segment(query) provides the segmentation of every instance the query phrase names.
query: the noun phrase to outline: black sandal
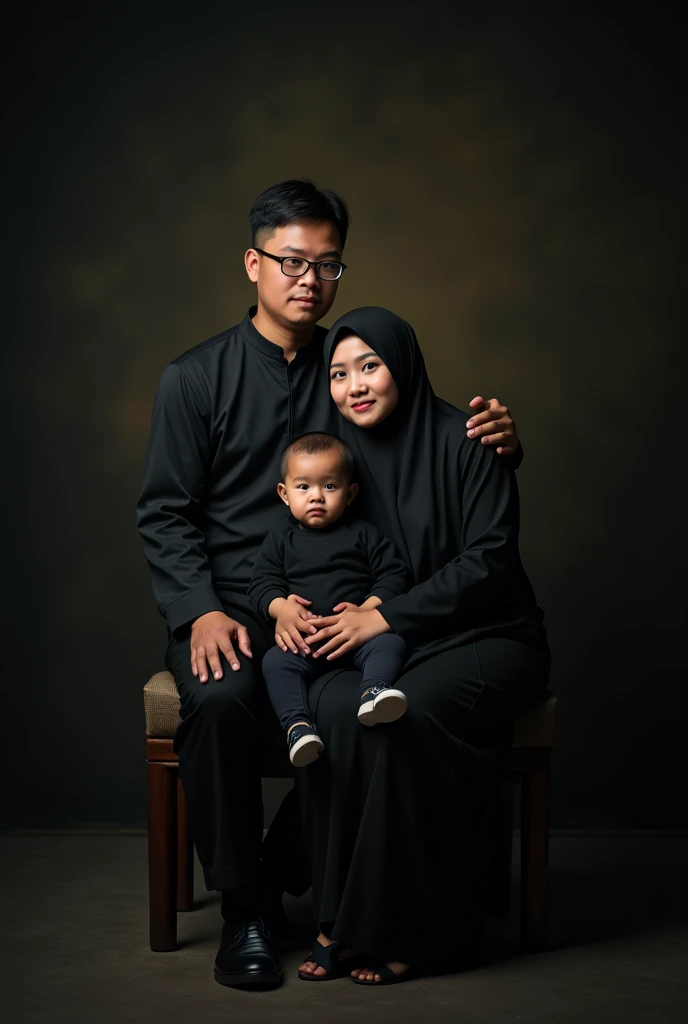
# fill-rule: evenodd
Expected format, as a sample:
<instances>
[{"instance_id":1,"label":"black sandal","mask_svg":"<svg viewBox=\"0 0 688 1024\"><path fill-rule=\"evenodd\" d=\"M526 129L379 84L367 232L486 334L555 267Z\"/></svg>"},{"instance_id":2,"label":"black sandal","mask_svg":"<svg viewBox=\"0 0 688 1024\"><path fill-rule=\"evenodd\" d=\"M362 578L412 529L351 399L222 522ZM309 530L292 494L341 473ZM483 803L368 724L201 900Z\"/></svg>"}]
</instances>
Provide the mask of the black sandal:
<instances>
[{"instance_id":1,"label":"black sandal","mask_svg":"<svg viewBox=\"0 0 688 1024\"><path fill-rule=\"evenodd\" d=\"M351 977L351 981L356 984L366 986L375 986L390 985L400 983L408 979L411 974L412 968L408 967L402 974L397 974L385 964L374 968L368 968L372 973L380 976L381 981L369 980L362 980L358 978Z\"/></svg>"},{"instance_id":2,"label":"black sandal","mask_svg":"<svg viewBox=\"0 0 688 1024\"><path fill-rule=\"evenodd\" d=\"M343 947L341 942L334 942L325 947L316 939L311 952L305 959L314 963L328 972L324 975L307 974L299 970L298 974L299 980L318 982L332 980L343 976L356 966L355 957L344 960L337 955Z\"/></svg>"}]
</instances>

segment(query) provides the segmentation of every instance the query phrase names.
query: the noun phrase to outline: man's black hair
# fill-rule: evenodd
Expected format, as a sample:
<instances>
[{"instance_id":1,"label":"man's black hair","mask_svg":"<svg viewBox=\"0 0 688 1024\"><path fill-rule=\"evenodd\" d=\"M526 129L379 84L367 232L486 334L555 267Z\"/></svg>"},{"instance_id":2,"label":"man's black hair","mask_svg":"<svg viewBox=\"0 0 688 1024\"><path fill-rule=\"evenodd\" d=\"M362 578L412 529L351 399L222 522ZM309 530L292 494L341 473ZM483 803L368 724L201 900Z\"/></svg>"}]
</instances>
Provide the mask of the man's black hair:
<instances>
[{"instance_id":1,"label":"man's black hair","mask_svg":"<svg viewBox=\"0 0 688 1024\"><path fill-rule=\"evenodd\" d=\"M252 207L249 216L253 246L260 245L279 228L300 220L326 221L333 223L339 232L342 253L348 232L349 218L347 207L343 200L332 191L318 189L311 181L294 179L282 182L272 186L266 190L257 198Z\"/></svg>"},{"instance_id":2,"label":"man's black hair","mask_svg":"<svg viewBox=\"0 0 688 1024\"><path fill-rule=\"evenodd\" d=\"M292 454L317 454L334 450L339 450L349 483L353 483L355 478L355 467L353 453L347 444L339 438L331 434L320 432L314 432L303 435L292 442L283 452L281 463L281 477L283 482L287 477L289 459Z\"/></svg>"}]
</instances>

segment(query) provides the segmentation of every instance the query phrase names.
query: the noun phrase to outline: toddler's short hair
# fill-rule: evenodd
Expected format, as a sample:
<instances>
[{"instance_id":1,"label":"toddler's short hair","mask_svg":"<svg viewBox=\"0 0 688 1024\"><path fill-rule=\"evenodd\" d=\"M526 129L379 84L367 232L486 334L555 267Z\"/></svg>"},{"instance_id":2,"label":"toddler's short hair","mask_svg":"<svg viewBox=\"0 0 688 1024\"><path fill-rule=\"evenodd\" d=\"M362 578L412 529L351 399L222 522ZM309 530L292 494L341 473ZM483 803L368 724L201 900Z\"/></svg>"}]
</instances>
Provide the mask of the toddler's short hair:
<instances>
[{"instance_id":1,"label":"toddler's short hair","mask_svg":"<svg viewBox=\"0 0 688 1024\"><path fill-rule=\"evenodd\" d=\"M295 454L307 454L311 455L334 450L338 450L341 456L349 483L353 483L355 476L355 467L353 454L348 445L336 436L322 432L312 432L295 439L283 452L281 462L281 470L282 482L287 477L289 458Z\"/></svg>"}]
</instances>

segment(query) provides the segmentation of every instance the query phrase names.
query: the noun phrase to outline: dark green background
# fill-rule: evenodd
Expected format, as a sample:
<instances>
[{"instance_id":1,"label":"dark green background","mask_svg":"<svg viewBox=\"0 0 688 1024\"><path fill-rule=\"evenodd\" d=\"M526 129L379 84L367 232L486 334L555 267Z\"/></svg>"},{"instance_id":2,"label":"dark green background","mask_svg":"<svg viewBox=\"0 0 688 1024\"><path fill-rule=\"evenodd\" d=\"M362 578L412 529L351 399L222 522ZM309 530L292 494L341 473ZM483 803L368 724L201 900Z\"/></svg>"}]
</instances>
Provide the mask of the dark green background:
<instances>
[{"instance_id":1,"label":"dark green background","mask_svg":"<svg viewBox=\"0 0 688 1024\"><path fill-rule=\"evenodd\" d=\"M453 6L451 16L418 4L263 4L253 7L149 6L83 15L37 7L6 26L5 300L3 349L4 613L2 726L4 731L3 820L6 827L139 826L145 821L141 685L162 663L165 634L152 600L133 515L155 382L169 358L242 318L253 296L242 266L250 203L263 188L286 177L305 176L344 195L353 214L346 273L332 317L366 302L390 307L415 325L438 393L463 408L476 392L506 400L515 414L528 456L521 471L524 559L547 615L554 655L553 687L562 699L554 797L555 825L668 827L685 823L686 670L684 520L677 499L686 460L685 388L677 367L684 339L682 263L685 251L684 93L676 26L661 7L580 16L577 8L552 5Z\"/></svg>"}]
</instances>

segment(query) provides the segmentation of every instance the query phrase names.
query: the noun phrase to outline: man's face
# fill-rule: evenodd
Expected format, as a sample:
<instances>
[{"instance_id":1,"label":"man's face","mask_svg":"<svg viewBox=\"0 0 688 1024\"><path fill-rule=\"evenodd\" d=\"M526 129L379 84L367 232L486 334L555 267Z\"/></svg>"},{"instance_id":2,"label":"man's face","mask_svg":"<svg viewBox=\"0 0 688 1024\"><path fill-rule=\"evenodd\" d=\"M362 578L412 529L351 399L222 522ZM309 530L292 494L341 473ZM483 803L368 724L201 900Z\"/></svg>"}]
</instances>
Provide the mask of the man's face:
<instances>
[{"instance_id":1,"label":"man's face","mask_svg":"<svg viewBox=\"0 0 688 1024\"><path fill-rule=\"evenodd\" d=\"M290 456L286 479L278 485L278 493L298 521L308 527L318 529L336 522L357 493L357 484L350 484L341 454L337 449L329 451L315 454L296 453Z\"/></svg>"},{"instance_id":2,"label":"man's face","mask_svg":"<svg viewBox=\"0 0 688 1024\"><path fill-rule=\"evenodd\" d=\"M316 324L328 313L336 296L339 281L323 281L317 276L313 267L300 277L290 277L283 273L280 263L260 254L252 248L246 252L245 263L248 276L256 284L260 304L271 318L286 327L298 328ZM273 234L258 239L258 247L275 256L302 257L310 261L332 260L341 261L341 242L335 225L330 222L305 220L294 222L276 230Z\"/></svg>"},{"instance_id":3,"label":"man's face","mask_svg":"<svg viewBox=\"0 0 688 1024\"><path fill-rule=\"evenodd\" d=\"M331 395L340 413L359 427L368 428L381 423L391 413L398 403L399 395L396 384L388 368L366 342L357 336L352 335L342 339L337 345L333 353L330 369L330 387Z\"/></svg>"}]
</instances>

